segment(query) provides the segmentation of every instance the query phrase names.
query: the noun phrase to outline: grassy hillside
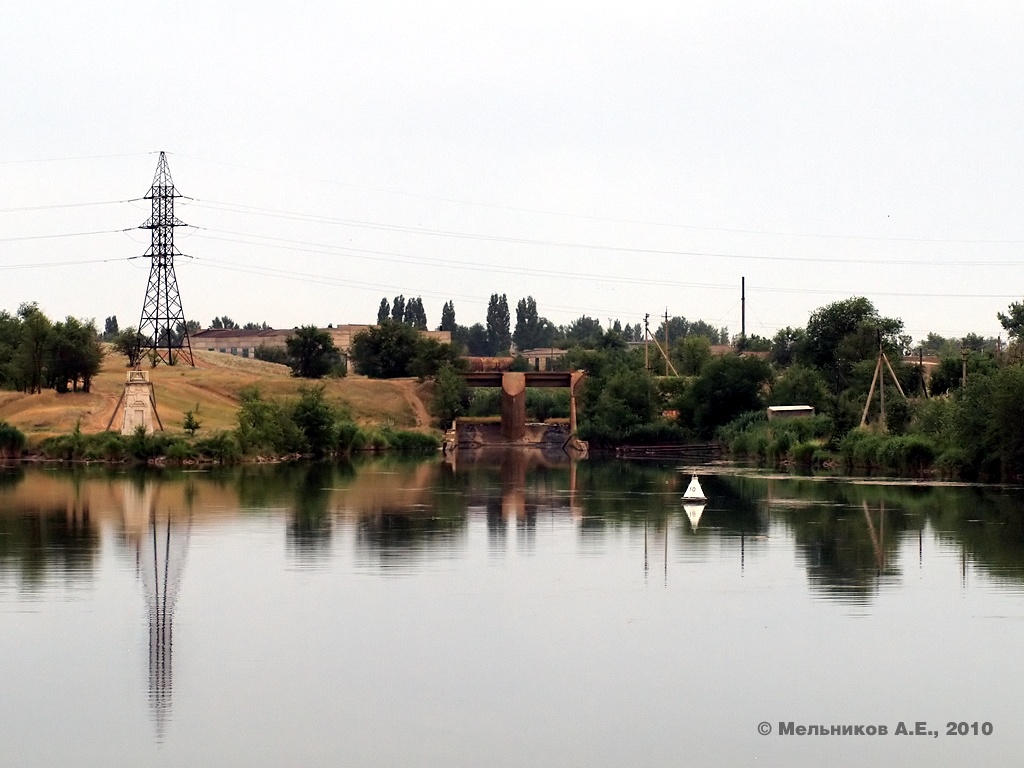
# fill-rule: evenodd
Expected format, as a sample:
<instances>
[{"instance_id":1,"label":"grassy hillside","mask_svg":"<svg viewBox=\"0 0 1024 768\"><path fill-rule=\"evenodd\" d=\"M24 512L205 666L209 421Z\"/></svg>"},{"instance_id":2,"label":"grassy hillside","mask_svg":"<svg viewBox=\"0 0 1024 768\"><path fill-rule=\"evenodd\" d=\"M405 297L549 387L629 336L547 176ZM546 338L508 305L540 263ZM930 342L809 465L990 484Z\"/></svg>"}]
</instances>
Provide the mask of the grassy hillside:
<instances>
[{"instance_id":1,"label":"grassy hillside","mask_svg":"<svg viewBox=\"0 0 1024 768\"><path fill-rule=\"evenodd\" d=\"M293 378L284 366L212 352L195 352L196 367L162 365L152 370L145 364L155 388L158 413L166 431L181 432L185 412L192 409L201 423L200 435L234 427L239 391L248 386L258 386L264 396L284 399L296 396L300 387L318 384ZM78 422L83 432L92 433L104 430L112 416L123 389L127 369L125 357L108 351L102 370L93 382L93 392L60 394L50 390L34 395L0 390L0 419L15 425L34 441L50 435L71 432ZM390 423L399 428L430 428L430 421L424 403L429 401L429 385L410 380L372 380L357 376L322 380L328 400L348 410L360 425Z\"/></svg>"}]
</instances>

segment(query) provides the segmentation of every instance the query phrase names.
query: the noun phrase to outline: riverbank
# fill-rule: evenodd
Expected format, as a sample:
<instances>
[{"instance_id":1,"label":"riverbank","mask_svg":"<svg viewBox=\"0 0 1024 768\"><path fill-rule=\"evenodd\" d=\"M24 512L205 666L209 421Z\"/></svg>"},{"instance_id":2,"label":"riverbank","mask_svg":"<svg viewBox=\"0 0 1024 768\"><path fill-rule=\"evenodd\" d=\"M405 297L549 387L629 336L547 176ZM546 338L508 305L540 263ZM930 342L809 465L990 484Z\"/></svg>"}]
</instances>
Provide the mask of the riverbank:
<instances>
[{"instance_id":1,"label":"riverbank","mask_svg":"<svg viewBox=\"0 0 1024 768\"><path fill-rule=\"evenodd\" d=\"M286 366L213 352L196 351L196 368L185 366L146 368L154 385L159 415L165 431L173 435L185 435L184 422L186 413L191 412L200 425L198 434L205 435L235 429L243 392L257 387L266 398L293 400L299 397L301 388L312 383L323 386L325 399L348 415L352 422L364 428L386 424L401 430L431 431L430 419L426 405L430 401L431 385L414 379L373 380L360 376L328 378L315 382L294 378ZM61 394L51 390L31 395L20 392L0 391L0 419L23 432L32 448L48 437L71 434L76 428L87 435L106 431L123 390L127 365L123 356L108 350L101 372L94 378L90 393L72 392Z\"/></svg>"},{"instance_id":2,"label":"riverbank","mask_svg":"<svg viewBox=\"0 0 1024 768\"><path fill-rule=\"evenodd\" d=\"M357 376L312 381L294 378L285 366L213 352L195 352L196 367L162 366L147 370L153 383L162 431L121 436L118 424L111 424L125 382L126 360L111 351L88 393L42 393L0 392L0 459L12 460L132 463L227 463L275 460L301 456L342 455L360 451L432 451L440 448L440 433L431 427L427 406L433 385L413 379L376 380Z\"/></svg>"}]
</instances>

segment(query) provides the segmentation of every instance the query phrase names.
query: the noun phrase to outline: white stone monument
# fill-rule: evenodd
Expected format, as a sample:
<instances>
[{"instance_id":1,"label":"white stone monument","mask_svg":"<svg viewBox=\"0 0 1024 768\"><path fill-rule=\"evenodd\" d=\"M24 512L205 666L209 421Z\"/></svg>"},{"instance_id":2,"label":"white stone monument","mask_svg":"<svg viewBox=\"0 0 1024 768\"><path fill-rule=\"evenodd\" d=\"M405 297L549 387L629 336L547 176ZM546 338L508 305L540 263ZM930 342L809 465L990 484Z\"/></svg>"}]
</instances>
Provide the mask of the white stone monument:
<instances>
[{"instance_id":1,"label":"white stone monument","mask_svg":"<svg viewBox=\"0 0 1024 768\"><path fill-rule=\"evenodd\" d=\"M143 426L147 434L155 433L154 420L159 421L159 417L155 415L155 396L152 384L149 379L149 373L141 370L131 370L127 374L124 392L122 396L124 407L121 435L132 435L139 426Z\"/></svg>"}]
</instances>

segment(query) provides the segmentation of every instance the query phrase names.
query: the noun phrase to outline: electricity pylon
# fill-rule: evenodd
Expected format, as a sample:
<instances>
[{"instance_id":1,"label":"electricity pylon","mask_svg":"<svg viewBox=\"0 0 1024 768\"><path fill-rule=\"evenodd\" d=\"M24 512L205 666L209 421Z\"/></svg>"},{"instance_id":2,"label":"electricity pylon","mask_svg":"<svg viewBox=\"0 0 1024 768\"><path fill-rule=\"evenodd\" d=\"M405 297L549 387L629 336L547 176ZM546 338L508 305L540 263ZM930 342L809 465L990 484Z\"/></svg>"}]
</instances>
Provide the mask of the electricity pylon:
<instances>
[{"instance_id":1,"label":"electricity pylon","mask_svg":"<svg viewBox=\"0 0 1024 768\"><path fill-rule=\"evenodd\" d=\"M182 361L194 366L193 356L174 269L174 255L183 255L174 247L173 236L174 227L187 226L174 216L174 199L181 196L175 189L164 152L160 152L158 164L150 191L144 198L152 200L152 216L138 228L151 230L151 246L143 256L151 258L151 269L138 329L139 358L148 353L155 364L161 361L169 365Z\"/></svg>"}]
</instances>

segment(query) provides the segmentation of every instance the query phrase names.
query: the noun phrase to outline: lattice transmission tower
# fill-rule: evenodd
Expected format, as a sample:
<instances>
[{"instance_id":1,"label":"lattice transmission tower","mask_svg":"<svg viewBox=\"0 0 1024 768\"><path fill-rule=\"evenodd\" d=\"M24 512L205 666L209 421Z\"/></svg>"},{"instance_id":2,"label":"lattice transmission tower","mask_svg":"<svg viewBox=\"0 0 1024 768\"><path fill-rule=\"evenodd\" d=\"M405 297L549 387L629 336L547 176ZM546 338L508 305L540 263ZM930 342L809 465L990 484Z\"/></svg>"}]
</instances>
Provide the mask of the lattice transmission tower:
<instances>
[{"instance_id":1,"label":"lattice transmission tower","mask_svg":"<svg viewBox=\"0 0 1024 768\"><path fill-rule=\"evenodd\" d=\"M152 201L152 216L138 228L151 230L151 246L143 256L151 258L151 268L139 325L139 357L152 353L153 360L171 365L182 362L195 366L174 268L174 255L183 255L174 247L173 232L175 227L187 226L174 216L174 199L182 196L175 190L164 151L160 153L152 186L145 198Z\"/></svg>"}]
</instances>

